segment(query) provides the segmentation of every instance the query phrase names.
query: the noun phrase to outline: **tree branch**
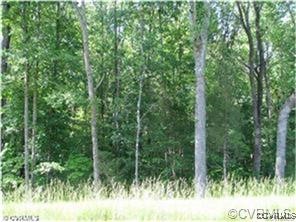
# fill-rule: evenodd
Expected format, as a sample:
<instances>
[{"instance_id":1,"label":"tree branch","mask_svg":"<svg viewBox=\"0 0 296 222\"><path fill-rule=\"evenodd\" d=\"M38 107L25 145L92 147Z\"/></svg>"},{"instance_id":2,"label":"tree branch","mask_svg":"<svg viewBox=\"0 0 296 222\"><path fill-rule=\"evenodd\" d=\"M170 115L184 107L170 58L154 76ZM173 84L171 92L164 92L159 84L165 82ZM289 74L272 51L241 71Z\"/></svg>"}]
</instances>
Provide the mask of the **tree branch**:
<instances>
[{"instance_id":1,"label":"tree branch","mask_svg":"<svg viewBox=\"0 0 296 222\"><path fill-rule=\"evenodd\" d=\"M96 86L95 89L95 91L98 90L98 89L101 85L106 75L104 74L106 73L104 73L99 82Z\"/></svg>"}]
</instances>

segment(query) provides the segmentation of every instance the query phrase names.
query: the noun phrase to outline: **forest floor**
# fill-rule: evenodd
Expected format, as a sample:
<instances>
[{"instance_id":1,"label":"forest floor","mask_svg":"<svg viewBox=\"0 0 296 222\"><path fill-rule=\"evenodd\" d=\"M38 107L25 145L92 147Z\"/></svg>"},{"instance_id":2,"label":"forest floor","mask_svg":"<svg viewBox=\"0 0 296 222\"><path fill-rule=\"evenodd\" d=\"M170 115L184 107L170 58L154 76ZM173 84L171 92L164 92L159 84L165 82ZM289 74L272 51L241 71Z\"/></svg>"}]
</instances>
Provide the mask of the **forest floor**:
<instances>
[{"instance_id":1,"label":"forest floor","mask_svg":"<svg viewBox=\"0 0 296 222\"><path fill-rule=\"evenodd\" d=\"M125 198L117 199L106 199L75 201L30 202L6 202L3 207L3 221L16 221L22 217L23 221L30 221L24 217L33 217L30 219L39 219L39 221L258 221L264 221L264 219L257 218L257 216L261 217L272 216L282 216L286 212L286 216L290 216L296 220L296 212L295 195L289 196L281 196L271 195L269 196L239 196L233 197L207 198L199 200L193 199L163 199L159 200L150 198L132 199ZM280 213L277 215L273 213Z\"/></svg>"}]
</instances>

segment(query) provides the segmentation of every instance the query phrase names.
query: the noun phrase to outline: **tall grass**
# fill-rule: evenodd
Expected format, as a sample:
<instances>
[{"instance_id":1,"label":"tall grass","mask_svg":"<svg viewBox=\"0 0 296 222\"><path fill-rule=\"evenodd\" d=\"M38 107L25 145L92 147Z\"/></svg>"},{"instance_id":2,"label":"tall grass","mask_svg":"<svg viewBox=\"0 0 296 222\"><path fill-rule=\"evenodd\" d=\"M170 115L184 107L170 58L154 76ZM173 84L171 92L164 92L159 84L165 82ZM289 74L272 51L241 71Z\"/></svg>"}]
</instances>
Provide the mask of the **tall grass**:
<instances>
[{"instance_id":1,"label":"tall grass","mask_svg":"<svg viewBox=\"0 0 296 222\"><path fill-rule=\"evenodd\" d=\"M194 198L194 188L193 184L182 179L174 181L162 181L158 179L149 178L143 181L137 186L135 184L127 185L129 184L119 183L114 181L108 184L97 187L94 187L91 182L87 182L76 185L73 185L68 182L54 181L50 182L48 185L35 187L26 195L24 186L21 186L14 190L3 192L4 202L22 202L27 200L35 202L73 201L79 201L103 199L154 199L158 200L173 199L189 199ZM258 181L255 179L241 179L229 178L227 182L209 180L206 192L206 197L245 196L266 196L275 195L288 196L295 195L296 187L296 182L292 180L288 180L279 187L273 179L265 178Z\"/></svg>"}]
</instances>

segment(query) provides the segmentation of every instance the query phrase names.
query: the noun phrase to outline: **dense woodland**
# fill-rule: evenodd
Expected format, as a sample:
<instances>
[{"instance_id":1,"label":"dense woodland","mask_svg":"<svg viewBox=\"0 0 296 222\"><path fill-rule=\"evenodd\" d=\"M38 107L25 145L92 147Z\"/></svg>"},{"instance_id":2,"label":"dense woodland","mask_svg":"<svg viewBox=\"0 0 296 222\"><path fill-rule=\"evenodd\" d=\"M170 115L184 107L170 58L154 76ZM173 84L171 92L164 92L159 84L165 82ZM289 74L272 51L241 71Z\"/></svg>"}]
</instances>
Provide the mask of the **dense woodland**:
<instances>
[{"instance_id":1,"label":"dense woodland","mask_svg":"<svg viewBox=\"0 0 296 222\"><path fill-rule=\"evenodd\" d=\"M295 77L295 3L291 2L161 2L130 2L118 1L98 2L23 2L3 1L2 7L1 102L1 145L2 187L6 190L14 189L21 184L29 186L43 185L57 179L75 184L90 180L96 183L108 183L113 180L126 183L138 183L149 176L165 180L175 180L181 178L196 182L199 196L204 196L203 188L207 179L226 180L230 177L247 178L274 177L276 172L279 178L288 177L295 178Z\"/></svg>"}]
</instances>

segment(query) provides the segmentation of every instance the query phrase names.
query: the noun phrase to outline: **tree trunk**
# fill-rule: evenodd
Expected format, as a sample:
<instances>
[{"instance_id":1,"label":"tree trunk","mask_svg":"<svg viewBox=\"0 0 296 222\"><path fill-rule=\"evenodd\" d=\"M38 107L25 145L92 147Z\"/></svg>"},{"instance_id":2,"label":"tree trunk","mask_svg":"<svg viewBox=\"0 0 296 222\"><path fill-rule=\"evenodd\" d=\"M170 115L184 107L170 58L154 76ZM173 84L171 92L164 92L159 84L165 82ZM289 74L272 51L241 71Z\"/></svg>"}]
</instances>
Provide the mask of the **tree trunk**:
<instances>
[{"instance_id":1,"label":"tree trunk","mask_svg":"<svg viewBox=\"0 0 296 222\"><path fill-rule=\"evenodd\" d=\"M35 162L36 140L36 135L37 115L37 81L39 69L39 63L37 60L36 66L36 70L33 81L33 99L32 104L33 102L32 113L32 126L31 145L31 185L33 188L34 180L34 174ZM37 6L37 27L38 35L39 35L40 31L40 4L38 1ZM38 40L41 38L38 36Z\"/></svg>"},{"instance_id":2,"label":"tree trunk","mask_svg":"<svg viewBox=\"0 0 296 222\"><path fill-rule=\"evenodd\" d=\"M204 9L205 11L203 19L203 23L200 32L198 36L196 36L197 21L196 20L196 2L192 2L191 9L192 28L194 32L194 53L195 65L196 87L195 119L195 188L197 197L203 198L205 196L206 182L206 114L205 91L205 82L204 77L206 57L207 36L209 24L210 16L210 7L208 2L204 2Z\"/></svg>"},{"instance_id":3,"label":"tree trunk","mask_svg":"<svg viewBox=\"0 0 296 222\"><path fill-rule=\"evenodd\" d=\"M114 104L115 102L114 111L114 120L116 132L115 145L116 150L119 151L119 140L118 136L119 132L119 122L118 117L119 113L119 103L120 83L120 77L118 59L119 59L118 54L118 28L117 9L117 0L115 0L114 3L114 72L116 85L115 86L115 93Z\"/></svg>"},{"instance_id":4,"label":"tree trunk","mask_svg":"<svg viewBox=\"0 0 296 222\"><path fill-rule=\"evenodd\" d=\"M266 61L264 55L264 50L262 36L262 32L260 24L261 12L262 6L263 8L263 3L261 2L253 2L255 13L255 23L256 33L257 49L259 57L259 63L258 68L259 66L259 71L257 71L257 85L258 89L257 90L258 102L257 106L258 118L258 131L259 129L258 135L258 139L260 142L259 155L260 157L258 161L259 161L259 166L256 172L257 178L258 178L260 173L261 157L261 116L262 116L261 112L262 108L263 92L263 80L265 76L266 78Z\"/></svg>"},{"instance_id":5,"label":"tree trunk","mask_svg":"<svg viewBox=\"0 0 296 222\"><path fill-rule=\"evenodd\" d=\"M36 83L34 84L33 101L33 106L32 123L32 140L31 157L32 161L31 168L31 183L33 187L34 181L34 173L33 173L35 166L35 159L36 141L36 132L37 114L37 96ZM33 81L36 82L36 80Z\"/></svg>"},{"instance_id":6,"label":"tree trunk","mask_svg":"<svg viewBox=\"0 0 296 222\"><path fill-rule=\"evenodd\" d=\"M255 132L254 135L254 144L253 163L253 168L254 176L258 179L260 175L261 161L261 123L259 111L258 101L257 94L255 89L252 90L253 111L254 125Z\"/></svg>"},{"instance_id":7,"label":"tree trunk","mask_svg":"<svg viewBox=\"0 0 296 222\"><path fill-rule=\"evenodd\" d=\"M287 128L288 118L291 111L296 105L296 92L294 91L286 101L282 107L279 114L277 130L277 143L276 158L275 175L278 183L282 183L284 178L285 173L286 157L286 142Z\"/></svg>"},{"instance_id":8,"label":"tree trunk","mask_svg":"<svg viewBox=\"0 0 296 222\"><path fill-rule=\"evenodd\" d=\"M76 13L79 19L81 29L82 33L83 45L83 54L85 69L87 77L87 81L89 98L91 107L91 130L92 142L93 162L93 168L94 184L98 186L99 180L99 169L98 148L97 125L97 121L96 119L97 115L96 100L94 92L93 74L90 62L89 42L88 35L88 30L85 12L85 4L86 3L82 2L82 6L78 7L77 3L73 3L75 10L76 8Z\"/></svg>"},{"instance_id":9,"label":"tree trunk","mask_svg":"<svg viewBox=\"0 0 296 222\"><path fill-rule=\"evenodd\" d=\"M33 173L35 166L35 159L36 135L37 116L37 82L36 84L37 78L38 68L38 64L37 62L36 68L36 72L33 82L34 80L33 91L33 99L32 121L32 128L31 149L31 161L32 159L31 168L31 184L33 187L34 181L34 171Z\"/></svg>"},{"instance_id":10,"label":"tree trunk","mask_svg":"<svg viewBox=\"0 0 296 222\"><path fill-rule=\"evenodd\" d=\"M1 68L0 85L1 83L0 92L0 154L3 149L3 144L4 139L3 132L3 125L2 121L3 115L3 110L2 110L5 104L5 100L6 99L2 98L2 93L3 77L5 74L7 70L8 65L7 62L7 56L4 54L8 52L10 45L10 41L11 37L10 32L10 26L7 24L2 24L2 36L1 49L2 53L1 58ZM7 15L9 11L10 5L8 2L3 1L2 4L2 20Z\"/></svg>"},{"instance_id":11,"label":"tree trunk","mask_svg":"<svg viewBox=\"0 0 296 222\"><path fill-rule=\"evenodd\" d=\"M29 63L28 58L27 59L28 54L26 47L28 43L28 34L27 19L26 15L27 11L26 12L27 3L23 3L22 8L22 27L24 42L25 51L24 56L27 60L25 63L24 78L24 161L25 185L26 193L28 193L30 187L29 180L29 112L28 107L29 99Z\"/></svg>"},{"instance_id":12,"label":"tree trunk","mask_svg":"<svg viewBox=\"0 0 296 222\"><path fill-rule=\"evenodd\" d=\"M25 177L25 181L26 191L30 190L29 189L29 128L28 124L29 118L28 105L28 96L29 98L28 91L29 86L28 81L28 66L27 64L25 69L24 84L24 161Z\"/></svg>"},{"instance_id":13,"label":"tree trunk","mask_svg":"<svg viewBox=\"0 0 296 222\"><path fill-rule=\"evenodd\" d=\"M227 131L225 131L224 139L223 144L223 179L225 186L227 183L227 163L228 159L227 144Z\"/></svg>"},{"instance_id":14,"label":"tree trunk","mask_svg":"<svg viewBox=\"0 0 296 222\"><path fill-rule=\"evenodd\" d=\"M143 76L141 76L139 82L139 91L137 105L137 110L136 117L137 121L136 136L135 154L135 182L136 186L138 186L139 178L139 169L138 171L139 165L139 146L140 140L141 122L141 102L142 96L143 80Z\"/></svg>"},{"instance_id":15,"label":"tree trunk","mask_svg":"<svg viewBox=\"0 0 296 222\"><path fill-rule=\"evenodd\" d=\"M136 119L137 119L136 135L135 154L135 183L138 188L139 178L139 149L141 130L141 105L143 86L144 77L145 67L145 61L143 43L144 45L144 24L143 17L142 17L140 22L141 28L141 44L140 48L142 61L141 68L141 72L139 80L139 91L137 105ZM140 8L142 6L141 2L140 4Z\"/></svg>"},{"instance_id":16,"label":"tree trunk","mask_svg":"<svg viewBox=\"0 0 296 222\"><path fill-rule=\"evenodd\" d=\"M262 92L263 88L262 83L262 77L260 71L256 77L255 62L255 50L253 38L251 31L251 28L249 18L249 11L250 3L248 2L246 8L242 4L244 3L237 2L237 5L240 17L240 21L246 34L248 39L249 49L248 63L249 73L248 72L251 88L252 104L253 112L254 134L254 141L253 164L253 168L254 176L258 179L260 175L261 161L261 116ZM260 22L258 16L256 22Z\"/></svg>"},{"instance_id":17,"label":"tree trunk","mask_svg":"<svg viewBox=\"0 0 296 222\"><path fill-rule=\"evenodd\" d=\"M266 100L267 114L269 119L271 119L273 111L272 104L272 99L270 91L270 88L269 79L266 72L265 71L263 78L264 78L265 86Z\"/></svg>"}]
</instances>

